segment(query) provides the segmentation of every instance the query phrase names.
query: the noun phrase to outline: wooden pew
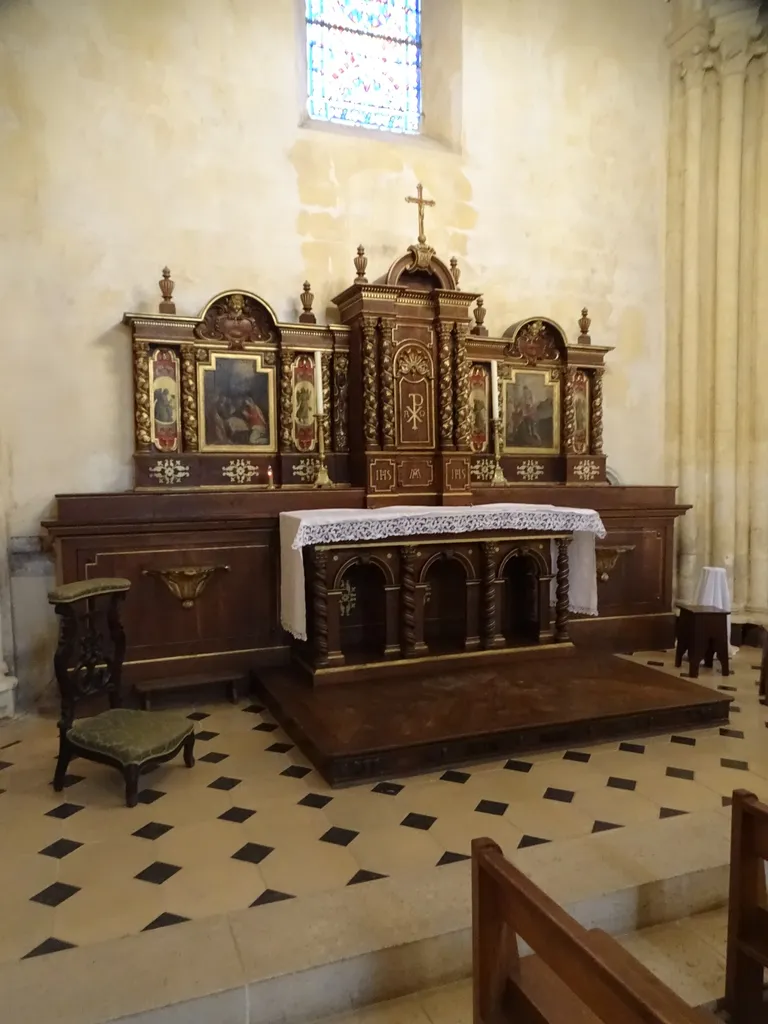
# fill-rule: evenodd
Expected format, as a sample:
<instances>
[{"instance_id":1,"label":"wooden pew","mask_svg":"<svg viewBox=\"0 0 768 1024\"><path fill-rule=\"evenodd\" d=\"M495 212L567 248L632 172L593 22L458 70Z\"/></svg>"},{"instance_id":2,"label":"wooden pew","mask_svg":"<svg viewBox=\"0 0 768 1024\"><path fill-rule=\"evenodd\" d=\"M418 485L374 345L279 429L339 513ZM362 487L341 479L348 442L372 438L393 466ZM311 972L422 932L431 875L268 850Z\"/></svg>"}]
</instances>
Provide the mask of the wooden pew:
<instances>
[{"instance_id":1,"label":"wooden pew","mask_svg":"<svg viewBox=\"0 0 768 1024\"><path fill-rule=\"evenodd\" d=\"M715 1018L704 1010L692 1009L603 931L585 929L503 857L501 849L490 839L477 839L472 846L474 1024L604 1024L713 1024ZM529 945L536 955L520 957L517 944L518 936Z\"/></svg>"},{"instance_id":2,"label":"wooden pew","mask_svg":"<svg viewBox=\"0 0 768 1024\"><path fill-rule=\"evenodd\" d=\"M768 964L768 911L766 905L765 862L768 858L768 807L745 789L733 792L731 834L731 847L725 1007L730 1013L733 1024L754 1024L768 1019L763 998L763 973Z\"/></svg>"}]
</instances>

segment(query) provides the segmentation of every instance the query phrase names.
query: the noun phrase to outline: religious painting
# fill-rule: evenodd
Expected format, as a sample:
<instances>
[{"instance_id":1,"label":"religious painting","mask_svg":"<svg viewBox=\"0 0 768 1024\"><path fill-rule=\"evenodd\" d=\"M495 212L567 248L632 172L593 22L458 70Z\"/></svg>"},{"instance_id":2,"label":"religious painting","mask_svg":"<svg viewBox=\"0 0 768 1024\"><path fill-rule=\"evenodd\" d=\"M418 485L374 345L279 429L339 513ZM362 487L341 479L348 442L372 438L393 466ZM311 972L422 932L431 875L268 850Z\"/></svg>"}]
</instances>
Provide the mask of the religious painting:
<instances>
[{"instance_id":1,"label":"religious painting","mask_svg":"<svg viewBox=\"0 0 768 1024\"><path fill-rule=\"evenodd\" d=\"M532 370L513 370L510 378L504 382L503 395L504 451L510 453L558 454L560 447L559 400L558 382L551 370Z\"/></svg>"},{"instance_id":2,"label":"religious painting","mask_svg":"<svg viewBox=\"0 0 768 1024\"><path fill-rule=\"evenodd\" d=\"M573 376L573 414L574 418L573 449L575 453L580 454L588 452L589 448L589 411L590 403L589 380L586 373L582 370L576 370Z\"/></svg>"},{"instance_id":3,"label":"religious painting","mask_svg":"<svg viewBox=\"0 0 768 1024\"><path fill-rule=\"evenodd\" d=\"M470 442L473 452L483 452L488 450L490 433L489 426L490 377L486 366L476 363L472 365L470 376L470 419L471 425Z\"/></svg>"},{"instance_id":4,"label":"religious painting","mask_svg":"<svg viewBox=\"0 0 768 1024\"><path fill-rule=\"evenodd\" d=\"M199 418L201 425L201 451L226 451L239 450L255 454L276 452L275 406L275 372L273 367L264 365L265 355L261 353L237 354L211 352L211 363L198 365L198 392Z\"/></svg>"},{"instance_id":5,"label":"religious painting","mask_svg":"<svg viewBox=\"0 0 768 1024\"><path fill-rule=\"evenodd\" d=\"M435 446L434 429L434 378L432 354L426 346L416 341L402 344L394 360L394 373L396 380L396 441L399 448L431 449Z\"/></svg>"},{"instance_id":6,"label":"religious painting","mask_svg":"<svg viewBox=\"0 0 768 1024\"><path fill-rule=\"evenodd\" d=\"M177 355L169 348L160 348L153 351L149 361L151 436L153 447L160 452L174 452L179 450L180 441L179 362Z\"/></svg>"},{"instance_id":7,"label":"religious painting","mask_svg":"<svg viewBox=\"0 0 768 1024\"><path fill-rule=\"evenodd\" d=\"M299 354L294 361L292 368L292 437L296 451L309 451L314 449L316 442L316 422L315 418L316 408L314 357L308 354Z\"/></svg>"}]
</instances>

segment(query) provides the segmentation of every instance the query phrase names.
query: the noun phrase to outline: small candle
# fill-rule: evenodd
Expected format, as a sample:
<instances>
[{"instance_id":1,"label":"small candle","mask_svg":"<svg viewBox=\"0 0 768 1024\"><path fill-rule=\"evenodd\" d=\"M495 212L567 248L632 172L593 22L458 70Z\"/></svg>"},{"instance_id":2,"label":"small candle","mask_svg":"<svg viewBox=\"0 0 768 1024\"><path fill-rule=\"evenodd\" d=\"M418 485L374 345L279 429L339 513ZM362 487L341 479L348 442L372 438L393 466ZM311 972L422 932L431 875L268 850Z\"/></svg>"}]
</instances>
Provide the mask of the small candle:
<instances>
[{"instance_id":1,"label":"small candle","mask_svg":"<svg viewBox=\"0 0 768 1024\"><path fill-rule=\"evenodd\" d=\"M491 360L491 397L492 417L495 421L499 419L499 405L498 382L498 368L496 360Z\"/></svg>"},{"instance_id":2,"label":"small candle","mask_svg":"<svg viewBox=\"0 0 768 1024\"><path fill-rule=\"evenodd\" d=\"M317 351L314 354L314 378L315 384L316 414L320 416L324 415L323 389L322 382L322 359L321 352Z\"/></svg>"},{"instance_id":3,"label":"small candle","mask_svg":"<svg viewBox=\"0 0 768 1024\"><path fill-rule=\"evenodd\" d=\"M273 474L273 470L271 465L269 465L267 471L268 488L272 489L274 485Z\"/></svg>"}]
</instances>

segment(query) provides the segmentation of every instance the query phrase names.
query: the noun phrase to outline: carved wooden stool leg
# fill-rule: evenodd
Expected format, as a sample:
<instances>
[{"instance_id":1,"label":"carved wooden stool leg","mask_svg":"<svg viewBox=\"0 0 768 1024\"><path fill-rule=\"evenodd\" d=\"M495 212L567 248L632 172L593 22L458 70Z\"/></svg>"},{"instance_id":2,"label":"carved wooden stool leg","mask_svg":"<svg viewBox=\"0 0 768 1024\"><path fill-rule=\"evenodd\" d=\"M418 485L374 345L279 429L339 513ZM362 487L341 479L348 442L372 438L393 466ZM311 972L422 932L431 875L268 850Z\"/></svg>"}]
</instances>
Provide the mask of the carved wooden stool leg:
<instances>
[{"instance_id":1,"label":"carved wooden stool leg","mask_svg":"<svg viewBox=\"0 0 768 1024\"><path fill-rule=\"evenodd\" d=\"M66 738L63 734L60 740L60 747L54 776L53 783L53 787L56 792L60 792L63 790L66 776L69 764L72 757L72 750Z\"/></svg>"},{"instance_id":2,"label":"carved wooden stool leg","mask_svg":"<svg viewBox=\"0 0 768 1024\"><path fill-rule=\"evenodd\" d=\"M724 677L730 675L729 658L729 641L727 620L727 616L722 616L720 625L718 625L716 637L712 642L713 653L717 656L721 666L721 672Z\"/></svg>"},{"instance_id":3,"label":"carved wooden stool leg","mask_svg":"<svg viewBox=\"0 0 768 1024\"><path fill-rule=\"evenodd\" d=\"M187 768L191 768L194 767L195 763L194 751L195 737L194 733L190 733L184 742L183 749L184 761Z\"/></svg>"},{"instance_id":4,"label":"carved wooden stool leg","mask_svg":"<svg viewBox=\"0 0 768 1024\"><path fill-rule=\"evenodd\" d=\"M125 783L125 792L126 806L130 808L136 806L138 801L138 787L140 772L139 764L131 764L126 766L123 771Z\"/></svg>"},{"instance_id":5,"label":"carved wooden stool leg","mask_svg":"<svg viewBox=\"0 0 768 1024\"><path fill-rule=\"evenodd\" d=\"M558 538L557 543L558 552L557 560L555 619L555 631L554 638L555 642L563 642L569 639L567 624L569 612L569 587L568 538Z\"/></svg>"}]
</instances>

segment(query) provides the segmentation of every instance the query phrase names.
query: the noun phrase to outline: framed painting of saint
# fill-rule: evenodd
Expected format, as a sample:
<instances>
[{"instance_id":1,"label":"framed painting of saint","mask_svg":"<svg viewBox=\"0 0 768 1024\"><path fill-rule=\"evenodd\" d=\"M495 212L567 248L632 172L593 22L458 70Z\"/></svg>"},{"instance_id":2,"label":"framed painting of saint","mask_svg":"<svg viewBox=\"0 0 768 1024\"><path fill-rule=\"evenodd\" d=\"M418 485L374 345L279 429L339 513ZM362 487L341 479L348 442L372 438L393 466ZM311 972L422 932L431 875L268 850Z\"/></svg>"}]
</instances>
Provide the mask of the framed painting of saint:
<instances>
[{"instance_id":1,"label":"framed painting of saint","mask_svg":"<svg viewBox=\"0 0 768 1024\"><path fill-rule=\"evenodd\" d=\"M273 366L265 366L263 353L222 353L211 351L210 362L198 364L198 401L199 421L201 425L200 450L211 452L243 451L255 454L276 452L277 438L275 408L275 371Z\"/></svg>"},{"instance_id":2,"label":"framed painting of saint","mask_svg":"<svg viewBox=\"0 0 768 1024\"><path fill-rule=\"evenodd\" d=\"M149 368L151 435L154 448L159 452L174 452L179 450L180 443L179 360L174 352L167 348L160 348L152 351L149 362Z\"/></svg>"},{"instance_id":3,"label":"framed painting of saint","mask_svg":"<svg viewBox=\"0 0 768 1024\"><path fill-rule=\"evenodd\" d=\"M484 452L488 450L490 434L489 427L489 396L490 380L488 370L484 365L475 363L471 366L470 379L470 410L471 430L470 441L472 450L476 452Z\"/></svg>"},{"instance_id":4,"label":"framed painting of saint","mask_svg":"<svg viewBox=\"0 0 768 1024\"><path fill-rule=\"evenodd\" d=\"M560 450L560 418L559 383L550 370L512 370L511 377L504 382L503 394L504 452L517 454L557 454Z\"/></svg>"}]
</instances>

